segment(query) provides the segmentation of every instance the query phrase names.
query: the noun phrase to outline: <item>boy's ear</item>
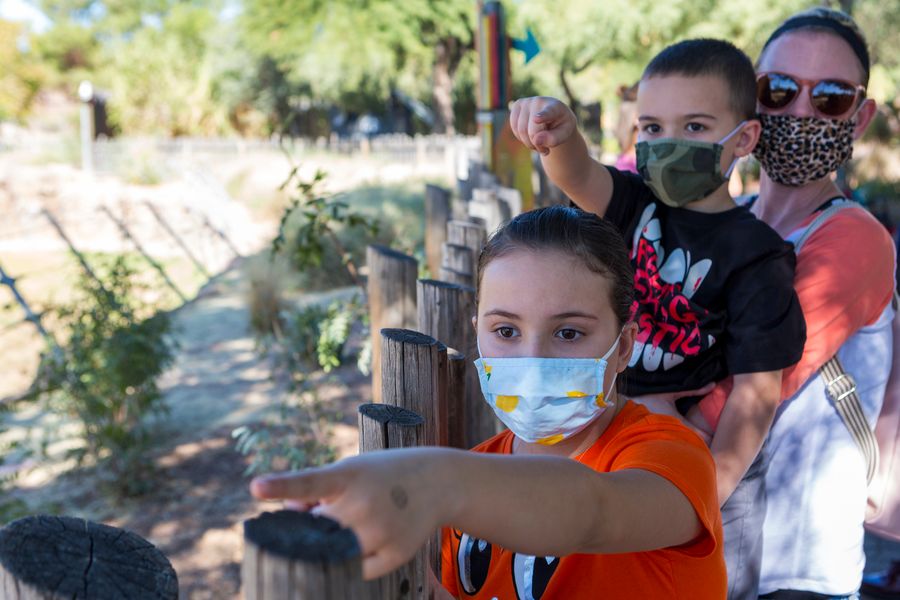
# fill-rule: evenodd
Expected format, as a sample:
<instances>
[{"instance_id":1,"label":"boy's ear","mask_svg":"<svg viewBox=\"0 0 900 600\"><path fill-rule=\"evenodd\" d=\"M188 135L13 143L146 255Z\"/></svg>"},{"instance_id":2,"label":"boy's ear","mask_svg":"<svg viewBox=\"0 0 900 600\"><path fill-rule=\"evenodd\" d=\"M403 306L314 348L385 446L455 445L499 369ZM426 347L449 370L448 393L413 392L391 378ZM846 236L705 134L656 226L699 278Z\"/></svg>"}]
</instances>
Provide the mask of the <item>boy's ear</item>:
<instances>
[{"instance_id":1,"label":"boy's ear","mask_svg":"<svg viewBox=\"0 0 900 600\"><path fill-rule=\"evenodd\" d=\"M762 126L758 119L751 119L744 124L739 134L736 136L737 140L735 148L735 156L740 158L749 155L753 150L757 144L761 133Z\"/></svg>"},{"instance_id":2,"label":"boy's ear","mask_svg":"<svg viewBox=\"0 0 900 600\"><path fill-rule=\"evenodd\" d=\"M627 368L632 356L635 341L638 328L636 323L632 321L625 325L622 331L616 353L617 355L617 362L616 369L617 373L621 373Z\"/></svg>"}]
</instances>

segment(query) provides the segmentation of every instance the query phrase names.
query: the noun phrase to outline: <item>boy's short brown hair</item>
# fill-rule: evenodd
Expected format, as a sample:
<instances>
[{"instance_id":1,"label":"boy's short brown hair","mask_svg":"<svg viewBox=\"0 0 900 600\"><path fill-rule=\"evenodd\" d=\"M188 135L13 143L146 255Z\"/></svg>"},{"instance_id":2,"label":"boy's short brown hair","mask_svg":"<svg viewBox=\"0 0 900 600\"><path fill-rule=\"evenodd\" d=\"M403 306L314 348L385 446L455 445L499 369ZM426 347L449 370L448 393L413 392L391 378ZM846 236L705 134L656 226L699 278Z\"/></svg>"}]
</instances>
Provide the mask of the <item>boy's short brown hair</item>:
<instances>
[{"instance_id":1,"label":"boy's short brown hair","mask_svg":"<svg viewBox=\"0 0 900 600\"><path fill-rule=\"evenodd\" d=\"M719 77L729 89L729 104L731 109L740 120L756 118L756 76L752 61L745 53L727 41L704 38L687 40L668 46L653 58L644 70L642 79L648 79L655 76L680 75L689 77L708 76Z\"/></svg>"}]
</instances>

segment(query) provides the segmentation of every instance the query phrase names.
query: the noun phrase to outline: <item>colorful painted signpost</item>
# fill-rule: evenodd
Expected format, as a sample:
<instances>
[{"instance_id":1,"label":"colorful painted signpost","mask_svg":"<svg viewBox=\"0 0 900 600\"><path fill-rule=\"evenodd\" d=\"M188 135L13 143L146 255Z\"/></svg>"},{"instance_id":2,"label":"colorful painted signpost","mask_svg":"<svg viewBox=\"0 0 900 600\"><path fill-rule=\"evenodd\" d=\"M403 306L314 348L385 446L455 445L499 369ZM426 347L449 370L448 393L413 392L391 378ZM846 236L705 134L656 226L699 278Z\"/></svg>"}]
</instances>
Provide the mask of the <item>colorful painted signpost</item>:
<instances>
[{"instance_id":1,"label":"colorful painted signpost","mask_svg":"<svg viewBox=\"0 0 900 600\"><path fill-rule=\"evenodd\" d=\"M502 186L517 188L521 192L523 211L534 207L532 184L531 151L516 140L508 124L508 107L511 97L509 48L524 51L526 64L539 52L539 47L533 34L529 29L525 40L510 40L506 32L505 16L501 2L491 0L480 5L478 45L480 72L477 119L482 143L483 161L489 171L495 174Z\"/></svg>"}]
</instances>

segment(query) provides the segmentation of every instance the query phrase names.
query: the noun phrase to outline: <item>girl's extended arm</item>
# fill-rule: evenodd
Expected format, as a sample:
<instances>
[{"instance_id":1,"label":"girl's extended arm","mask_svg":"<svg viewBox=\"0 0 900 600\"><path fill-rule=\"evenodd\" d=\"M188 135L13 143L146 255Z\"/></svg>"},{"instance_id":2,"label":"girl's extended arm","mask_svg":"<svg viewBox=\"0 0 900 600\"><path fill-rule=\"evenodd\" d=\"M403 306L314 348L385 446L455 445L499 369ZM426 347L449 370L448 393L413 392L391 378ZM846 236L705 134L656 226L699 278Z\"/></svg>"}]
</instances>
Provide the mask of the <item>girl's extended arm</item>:
<instances>
[{"instance_id":1,"label":"girl's extended arm","mask_svg":"<svg viewBox=\"0 0 900 600\"><path fill-rule=\"evenodd\" d=\"M735 375L733 388L727 399L710 446L716 465L719 505L724 505L759 452L772 424L780 400L782 371L774 371Z\"/></svg>"},{"instance_id":2,"label":"girl's extended arm","mask_svg":"<svg viewBox=\"0 0 900 600\"><path fill-rule=\"evenodd\" d=\"M560 556L573 553L611 553L649 550L685 544L700 535L704 527L689 500L674 484L654 473L637 469L600 474L568 458L479 454L443 448L421 448L367 453L322 468L258 478L250 486L255 497L323 502L316 510L355 530L364 553L363 572L367 580L385 574L405 563L440 526L450 525L514 551L539 556Z\"/></svg>"}]
</instances>

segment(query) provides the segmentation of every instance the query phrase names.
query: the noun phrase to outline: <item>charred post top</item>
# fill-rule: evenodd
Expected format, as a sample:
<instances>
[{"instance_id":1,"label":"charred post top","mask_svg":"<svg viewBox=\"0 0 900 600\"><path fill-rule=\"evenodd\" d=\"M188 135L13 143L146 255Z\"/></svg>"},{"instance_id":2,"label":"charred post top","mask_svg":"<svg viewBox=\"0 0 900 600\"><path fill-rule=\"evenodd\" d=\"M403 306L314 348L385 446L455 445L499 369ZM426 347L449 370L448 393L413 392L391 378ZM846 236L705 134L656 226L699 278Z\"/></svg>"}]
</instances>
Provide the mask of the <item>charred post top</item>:
<instances>
[{"instance_id":1,"label":"charred post top","mask_svg":"<svg viewBox=\"0 0 900 600\"><path fill-rule=\"evenodd\" d=\"M360 405L358 411L365 416L370 418L377 422L385 425L391 423L396 425L413 427L424 424L424 418L415 412L398 406L373 403Z\"/></svg>"},{"instance_id":2,"label":"charred post top","mask_svg":"<svg viewBox=\"0 0 900 600\"><path fill-rule=\"evenodd\" d=\"M86 600L92 598L124 598L164 600L175 600L178 596L177 576L169 561L158 549L137 534L117 528L72 517L36 515L11 522L0 530L0 564L7 577L12 577L26 589L30 588L45 597Z\"/></svg>"},{"instance_id":3,"label":"charred post top","mask_svg":"<svg viewBox=\"0 0 900 600\"><path fill-rule=\"evenodd\" d=\"M311 513L291 510L282 510L274 512L265 512L257 517L244 522L244 534L245 540L252 543L264 551L291 560L322 563L337 563L360 557L361 552L358 541L354 533L328 517L316 516Z\"/></svg>"},{"instance_id":4,"label":"charred post top","mask_svg":"<svg viewBox=\"0 0 900 600\"><path fill-rule=\"evenodd\" d=\"M426 346L431 346L435 345L441 348L445 347L442 343L430 336L423 333L407 329L385 328L380 331L383 338L396 342L410 344Z\"/></svg>"}]
</instances>

